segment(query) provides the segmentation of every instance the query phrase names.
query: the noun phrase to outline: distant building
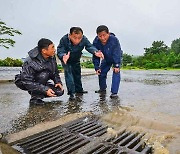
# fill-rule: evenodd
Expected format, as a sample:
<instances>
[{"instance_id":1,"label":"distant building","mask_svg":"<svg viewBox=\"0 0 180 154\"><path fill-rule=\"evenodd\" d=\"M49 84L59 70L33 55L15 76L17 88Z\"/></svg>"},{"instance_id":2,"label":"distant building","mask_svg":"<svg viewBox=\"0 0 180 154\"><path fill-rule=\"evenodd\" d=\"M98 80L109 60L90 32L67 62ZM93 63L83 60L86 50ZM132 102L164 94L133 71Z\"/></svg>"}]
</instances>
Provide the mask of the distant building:
<instances>
[{"instance_id":1,"label":"distant building","mask_svg":"<svg viewBox=\"0 0 180 154\"><path fill-rule=\"evenodd\" d=\"M86 51L83 51L82 57L81 57L80 61L83 62L92 61L92 54Z\"/></svg>"}]
</instances>

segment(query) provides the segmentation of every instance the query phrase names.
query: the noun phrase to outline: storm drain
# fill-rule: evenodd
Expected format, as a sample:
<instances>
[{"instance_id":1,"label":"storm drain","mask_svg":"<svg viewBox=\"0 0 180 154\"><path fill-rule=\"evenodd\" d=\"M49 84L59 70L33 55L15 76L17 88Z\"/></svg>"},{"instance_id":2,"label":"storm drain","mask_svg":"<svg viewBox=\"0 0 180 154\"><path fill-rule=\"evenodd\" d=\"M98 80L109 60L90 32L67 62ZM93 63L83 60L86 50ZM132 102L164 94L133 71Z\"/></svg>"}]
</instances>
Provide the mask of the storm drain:
<instances>
[{"instance_id":1,"label":"storm drain","mask_svg":"<svg viewBox=\"0 0 180 154\"><path fill-rule=\"evenodd\" d=\"M79 149L83 146L90 142L92 143L95 138L93 137L99 137L107 132L107 126L104 126L96 117L92 116L87 116L89 117L84 117L74 121L42 132L20 140L12 143L12 147L24 154L66 154L71 153ZM127 132L125 130L118 135L118 136L114 138L110 138L103 142L95 145L97 146L87 149L83 153L94 154L102 154L106 153L113 154L119 154L124 153L122 154L130 153L137 154L135 153L147 154L152 153L151 147L147 146L143 140L142 141L143 134Z\"/></svg>"},{"instance_id":2,"label":"storm drain","mask_svg":"<svg viewBox=\"0 0 180 154\"><path fill-rule=\"evenodd\" d=\"M151 154L152 152L152 148L145 144L145 143L142 139L142 137L145 135L143 134L127 132L124 130L117 136L119 137L109 139L102 143L100 143L95 147L88 152L88 154Z\"/></svg>"},{"instance_id":3,"label":"storm drain","mask_svg":"<svg viewBox=\"0 0 180 154\"><path fill-rule=\"evenodd\" d=\"M20 152L26 154L32 154L30 153L37 154L51 154L56 153L65 154L70 153L76 150L89 142L90 142L91 138L100 136L107 132L107 126L103 126L98 120L97 118L91 117L86 117L79 119L61 126L56 127L31 136L18 141L13 145L11 146Z\"/></svg>"}]
</instances>

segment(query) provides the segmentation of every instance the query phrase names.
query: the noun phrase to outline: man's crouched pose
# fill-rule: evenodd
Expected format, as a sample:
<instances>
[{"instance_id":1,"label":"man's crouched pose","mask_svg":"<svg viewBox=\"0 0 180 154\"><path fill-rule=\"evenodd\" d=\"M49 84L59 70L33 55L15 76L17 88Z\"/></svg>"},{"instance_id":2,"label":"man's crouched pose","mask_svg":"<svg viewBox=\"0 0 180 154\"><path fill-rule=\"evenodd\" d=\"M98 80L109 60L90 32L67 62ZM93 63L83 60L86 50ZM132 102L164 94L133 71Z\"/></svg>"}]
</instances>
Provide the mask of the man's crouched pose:
<instances>
[{"instance_id":1,"label":"man's crouched pose","mask_svg":"<svg viewBox=\"0 0 180 154\"><path fill-rule=\"evenodd\" d=\"M55 47L52 41L48 39L43 38L39 40L38 45L38 46L28 52L29 56L30 57L27 57L22 67L22 70L19 75L18 73L15 77L15 82L16 86L23 90L26 90L31 95L30 104L41 104L45 103L41 100L46 97L52 97L61 96L65 93L64 92L62 84L57 67L57 65L55 57ZM49 82L49 80L55 81L54 82Z\"/></svg>"}]
</instances>

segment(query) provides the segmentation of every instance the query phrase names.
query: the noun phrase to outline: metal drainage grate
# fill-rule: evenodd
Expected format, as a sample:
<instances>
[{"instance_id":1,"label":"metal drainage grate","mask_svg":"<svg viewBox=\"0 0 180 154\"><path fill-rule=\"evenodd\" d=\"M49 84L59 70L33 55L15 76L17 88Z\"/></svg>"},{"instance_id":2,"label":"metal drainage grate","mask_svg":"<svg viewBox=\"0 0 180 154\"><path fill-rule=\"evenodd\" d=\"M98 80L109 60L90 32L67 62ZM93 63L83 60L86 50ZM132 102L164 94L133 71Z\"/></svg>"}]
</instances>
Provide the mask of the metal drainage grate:
<instances>
[{"instance_id":1,"label":"metal drainage grate","mask_svg":"<svg viewBox=\"0 0 180 154\"><path fill-rule=\"evenodd\" d=\"M89 117L84 117L68 123L39 133L23 139L15 142L11 144L13 148L17 149L20 152L24 154L65 154L74 153L80 148L89 142L93 143L96 139L95 137L101 136L107 132L107 126L102 125L98 118L91 116L87 116ZM127 132L124 130L116 137L110 138L103 142L97 144L97 146L91 148L87 146L86 150L82 153L91 154L147 154L152 154L152 148L145 144L146 143L142 140L143 134Z\"/></svg>"},{"instance_id":2,"label":"metal drainage grate","mask_svg":"<svg viewBox=\"0 0 180 154\"><path fill-rule=\"evenodd\" d=\"M127 132L124 130L117 136L119 137L109 139L104 142L99 144L88 152L86 153L89 154L151 154L152 152L152 148L145 144L145 143L142 139L142 137L145 135L143 134Z\"/></svg>"},{"instance_id":3,"label":"metal drainage grate","mask_svg":"<svg viewBox=\"0 0 180 154\"><path fill-rule=\"evenodd\" d=\"M97 118L91 117L85 117L74 121L61 126L56 127L31 136L15 142L12 146L12 147L16 149L20 152L26 154L32 154L30 153L37 154L49 154L58 153L65 154L70 153L90 142L91 138L100 136L107 132L107 126L103 126L98 120Z\"/></svg>"}]
</instances>

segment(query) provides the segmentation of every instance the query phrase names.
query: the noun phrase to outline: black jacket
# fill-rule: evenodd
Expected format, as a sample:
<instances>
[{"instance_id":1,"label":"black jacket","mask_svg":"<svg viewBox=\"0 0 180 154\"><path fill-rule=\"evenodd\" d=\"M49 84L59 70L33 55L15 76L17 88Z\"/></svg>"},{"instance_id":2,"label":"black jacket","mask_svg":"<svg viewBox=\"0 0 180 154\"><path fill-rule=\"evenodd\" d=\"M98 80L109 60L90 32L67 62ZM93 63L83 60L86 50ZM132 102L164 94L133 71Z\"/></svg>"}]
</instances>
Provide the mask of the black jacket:
<instances>
[{"instance_id":1,"label":"black jacket","mask_svg":"<svg viewBox=\"0 0 180 154\"><path fill-rule=\"evenodd\" d=\"M22 70L20 74L20 78L21 82L24 87L25 88L20 88L22 89L33 92L37 92L44 93L44 95L49 88L46 84L49 79L53 80L56 85L56 83L60 83L62 84L57 67L55 56L53 57L49 57L48 59L44 59L41 53L39 52L37 47L28 52L29 56L30 57L27 57L22 67Z\"/></svg>"}]
</instances>

